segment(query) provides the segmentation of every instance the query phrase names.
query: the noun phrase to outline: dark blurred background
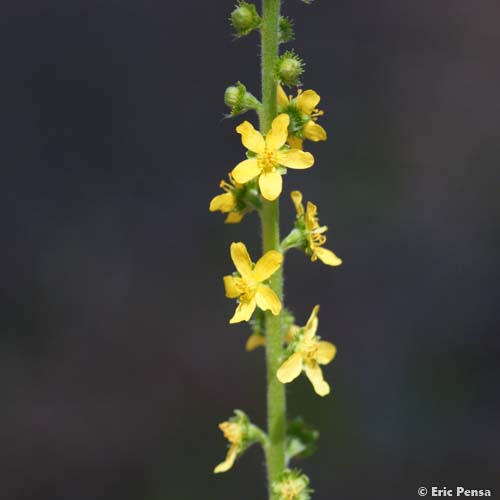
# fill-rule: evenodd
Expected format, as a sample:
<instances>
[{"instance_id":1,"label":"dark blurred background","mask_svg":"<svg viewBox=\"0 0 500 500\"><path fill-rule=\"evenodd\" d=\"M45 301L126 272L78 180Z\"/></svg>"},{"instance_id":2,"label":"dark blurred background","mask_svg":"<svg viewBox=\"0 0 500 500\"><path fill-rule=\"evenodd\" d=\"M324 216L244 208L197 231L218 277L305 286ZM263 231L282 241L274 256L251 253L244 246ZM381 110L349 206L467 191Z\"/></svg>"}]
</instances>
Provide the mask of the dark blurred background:
<instances>
[{"instance_id":1,"label":"dark blurred background","mask_svg":"<svg viewBox=\"0 0 500 500\"><path fill-rule=\"evenodd\" d=\"M234 2L134 0L30 0L3 3L1 20L2 82L0 215L2 219L0 377L3 409L0 413L0 498L8 500L123 500L266 499L262 453L253 447L227 475L214 476L211 469L225 457L226 444L216 426L236 408L244 408L259 425L265 425L263 350L245 354L246 325L228 326L235 302L225 299L220 276L233 270L228 251L230 241L244 240L257 258L260 249L258 217L248 217L240 226L225 226L221 215L208 213L210 197L219 193L218 182L244 156L233 120L224 120L223 89L239 79L258 95L258 36L234 41L226 21ZM500 63L500 4L495 0L379 0L319 0L311 6L288 0L283 10L296 21L297 41L292 44L308 63L303 84L320 92L328 143L308 144L318 163L310 172L291 171L284 181L283 230L289 227L293 216L288 191L298 188L319 205L321 222L330 225L328 246L344 259L344 265L333 270L291 251L286 268L287 302L303 325L313 305L321 302L320 335L338 344L339 356L324 372L334 391L327 399L317 398L304 378L288 387L290 414L301 414L321 431L320 449L312 459L295 463L311 476L316 499L414 499L418 486L489 488L500 493L499 310Z\"/></svg>"}]
</instances>

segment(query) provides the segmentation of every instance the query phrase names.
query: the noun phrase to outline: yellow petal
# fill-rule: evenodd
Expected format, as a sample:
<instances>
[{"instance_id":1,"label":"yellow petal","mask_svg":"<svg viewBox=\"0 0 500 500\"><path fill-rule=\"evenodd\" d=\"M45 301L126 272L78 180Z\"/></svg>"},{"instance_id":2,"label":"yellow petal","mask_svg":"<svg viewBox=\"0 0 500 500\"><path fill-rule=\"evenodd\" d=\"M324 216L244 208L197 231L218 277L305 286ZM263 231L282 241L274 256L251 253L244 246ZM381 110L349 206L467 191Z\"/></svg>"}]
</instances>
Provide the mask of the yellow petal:
<instances>
[{"instance_id":1,"label":"yellow petal","mask_svg":"<svg viewBox=\"0 0 500 500\"><path fill-rule=\"evenodd\" d=\"M292 191L291 194L291 198L296 210L298 216L302 215L304 212L304 208L302 202L303 196L302 198L302 193L299 191Z\"/></svg>"},{"instance_id":2,"label":"yellow petal","mask_svg":"<svg viewBox=\"0 0 500 500\"><path fill-rule=\"evenodd\" d=\"M301 353L295 352L281 365L277 372L277 377L280 382L284 383L288 383L292 381L299 376L302 370L303 366L303 359Z\"/></svg>"},{"instance_id":3,"label":"yellow petal","mask_svg":"<svg viewBox=\"0 0 500 500\"><path fill-rule=\"evenodd\" d=\"M238 306L233 316L228 323L232 324L244 321L249 321L254 311L256 306L256 302L255 298L247 302L241 302Z\"/></svg>"},{"instance_id":4,"label":"yellow petal","mask_svg":"<svg viewBox=\"0 0 500 500\"><path fill-rule=\"evenodd\" d=\"M228 471L233 466L237 456L239 449L238 445L233 444L228 451L226 458L223 462L216 466L213 473L220 473Z\"/></svg>"},{"instance_id":5,"label":"yellow petal","mask_svg":"<svg viewBox=\"0 0 500 500\"><path fill-rule=\"evenodd\" d=\"M256 296L255 296L258 307L264 311L269 310L271 311L273 315L277 315L280 313L282 306L279 298L272 289L265 285L259 285L256 292Z\"/></svg>"},{"instance_id":6,"label":"yellow petal","mask_svg":"<svg viewBox=\"0 0 500 500\"><path fill-rule=\"evenodd\" d=\"M277 95L278 107L280 108L284 108L289 105L289 100L286 93L285 92L281 85L278 85L277 90Z\"/></svg>"},{"instance_id":7,"label":"yellow petal","mask_svg":"<svg viewBox=\"0 0 500 500\"><path fill-rule=\"evenodd\" d=\"M261 171L257 159L253 158L252 159L248 159L241 162L233 169L231 173L237 183L244 184L249 181L256 177Z\"/></svg>"},{"instance_id":8,"label":"yellow petal","mask_svg":"<svg viewBox=\"0 0 500 500\"><path fill-rule=\"evenodd\" d=\"M324 341L318 341L317 344L318 349L316 353L316 361L320 364L324 365L330 363L335 357L337 350L336 346L330 342Z\"/></svg>"},{"instance_id":9,"label":"yellow petal","mask_svg":"<svg viewBox=\"0 0 500 500\"><path fill-rule=\"evenodd\" d=\"M310 115L320 102L320 96L313 90L306 90L297 97L297 106L305 115Z\"/></svg>"},{"instance_id":10,"label":"yellow petal","mask_svg":"<svg viewBox=\"0 0 500 500\"><path fill-rule=\"evenodd\" d=\"M303 148L303 141L302 139L292 135L289 135L287 141L291 148L294 149L302 150Z\"/></svg>"},{"instance_id":11,"label":"yellow petal","mask_svg":"<svg viewBox=\"0 0 500 500\"><path fill-rule=\"evenodd\" d=\"M316 305L313 310L308 320L304 329L304 334L306 338L311 339L316 335L318 327L319 320L318 319L319 305Z\"/></svg>"},{"instance_id":12,"label":"yellow petal","mask_svg":"<svg viewBox=\"0 0 500 500\"><path fill-rule=\"evenodd\" d=\"M271 130L267 133L265 142L268 150L274 151L280 149L285 143L287 139L288 135L288 127L290 120L289 114L283 113L276 117L273 121L271 126Z\"/></svg>"},{"instance_id":13,"label":"yellow petal","mask_svg":"<svg viewBox=\"0 0 500 500\"><path fill-rule=\"evenodd\" d=\"M279 164L289 168L298 169L306 169L312 167L314 163L314 158L312 154L308 152L304 152L295 148L290 150L281 152L277 155Z\"/></svg>"},{"instance_id":14,"label":"yellow petal","mask_svg":"<svg viewBox=\"0 0 500 500\"><path fill-rule=\"evenodd\" d=\"M317 214L317 206L313 203L309 201L308 200L306 207L306 217L312 220Z\"/></svg>"},{"instance_id":15,"label":"yellow petal","mask_svg":"<svg viewBox=\"0 0 500 500\"><path fill-rule=\"evenodd\" d=\"M265 142L263 137L261 133L256 130L250 122L245 121L235 128L237 133L241 134L242 143L247 149L256 153L262 153L265 148Z\"/></svg>"},{"instance_id":16,"label":"yellow petal","mask_svg":"<svg viewBox=\"0 0 500 500\"><path fill-rule=\"evenodd\" d=\"M327 382L323 378L323 374L321 369L318 364L313 362L305 365L305 371L308 378L312 384L316 393L321 396L325 396L330 393L330 388Z\"/></svg>"},{"instance_id":17,"label":"yellow petal","mask_svg":"<svg viewBox=\"0 0 500 500\"><path fill-rule=\"evenodd\" d=\"M263 255L257 262L253 270L253 277L256 282L261 282L267 279L278 270L283 260L283 255L279 252L274 250L270 250Z\"/></svg>"},{"instance_id":18,"label":"yellow petal","mask_svg":"<svg viewBox=\"0 0 500 500\"><path fill-rule=\"evenodd\" d=\"M249 255L246 247L244 243L240 242L237 243L233 242L230 247L230 251L232 260L237 270L241 275L243 279L247 279L251 276L252 268L252 262Z\"/></svg>"},{"instance_id":19,"label":"yellow petal","mask_svg":"<svg viewBox=\"0 0 500 500\"><path fill-rule=\"evenodd\" d=\"M265 346L266 342L265 336L263 335L256 334L252 334L247 340L245 348L247 352L248 352L252 351L261 346Z\"/></svg>"},{"instance_id":20,"label":"yellow petal","mask_svg":"<svg viewBox=\"0 0 500 500\"><path fill-rule=\"evenodd\" d=\"M236 206L236 199L232 193L228 192L229 193L224 193L216 196L211 200L209 210L212 212L216 211L220 211L226 213L232 211Z\"/></svg>"},{"instance_id":21,"label":"yellow petal","mask_svg":"<svg viewBox=\"0 0 500 500\"><path fill-rule=\"evenodd\" d=\"M240 296L241 294L236 284L238 279L232 276L228 275L223 277L223 280L225 289L226 297L229 298L236 298Z\"/></svg>"},{"instance_id":22,"label":"yellow petal","mask_svg":"<svg viewBox=\"0 0 500 500\"><path fill-rule=\"evenodd\" d=\"M304 137L314 142L323 141L327 139L327 134L324 128L312 120L310 120L305 125L302 130Z\"/></svg>"},{"instance_id":23,"label":"yellow petal","mask_svg":"<svg viewBox=\"0 0 500 500\"><path fill-rule=\"evenodd\" d=\"M335 255L332 251L322 247L315 247L313 250L315 256L321 260L324 264L332 266L338 266L342 264L342 260Z\"/></svg>"},{"instance_id":24,"label":"yellow petal","mask_svg":"<svg viewBox=\"0 0 500 500\"><path fill-rule=\"evenodd\" d=\"M277 172L272 172L268 173L262 173L259 178L259 185L261 192L262 196L267 200L272 201L279 197L281 193L282 189L282 179L281 175Z\"/></svg>"},{"instance_id":25,"label":"yellow petal","mask_svg":"<svg viewBox=\"0 0 500 500\"><path fill-rule=\"evenodd\" d=\"M242 211L237 211L235 212L230 212L227 216L224 222L227 224L232 224L239 223L243 218L246 212Z\"/></svg>"}]
</instances>

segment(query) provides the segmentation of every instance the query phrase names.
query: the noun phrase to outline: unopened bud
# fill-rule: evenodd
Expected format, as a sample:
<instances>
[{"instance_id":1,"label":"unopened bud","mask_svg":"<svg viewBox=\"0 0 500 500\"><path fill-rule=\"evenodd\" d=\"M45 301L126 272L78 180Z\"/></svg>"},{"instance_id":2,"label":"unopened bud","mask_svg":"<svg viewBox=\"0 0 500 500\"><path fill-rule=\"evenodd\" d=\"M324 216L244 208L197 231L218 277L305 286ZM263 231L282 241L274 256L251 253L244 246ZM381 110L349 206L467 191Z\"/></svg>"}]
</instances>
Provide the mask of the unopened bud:
<instances>
[{"instance_id":1,"label":"unopened bud","mask_svg":"<svg viewBox=\"0 0 500 500\"><path fill-rule=\"evenodd\" d=\"M261 19L257 12L255 5L244 1L240 1L232 12L230 17L231 23L238 36L244 36L248 34L259 26Z\"/></svg>"},{"instance_id":2,"label":"unopened bud","mask_svg":"<svg viewBox=\"0 0 500 500\"><path fill-rule=\"evenodd\" d=\"M293 51L286 51L278 60L276 69L277 77L281 83L290 86L298 85L300 83L299 79L305 69L303 69L304 63Z\"/></svg>"},{"instance_id":3,"label":"unopened bud","mask_svg":"<svg viewBox=\"0 0 500 500\"><path fill-rule=\"evenodd\" d=\"M224 102L231 110L231 116L236 116L245 112L251 109L257 110L260 106L260 103L257 98L247 91L245 86L239 81L235 86L231 86L226 89L224 96Z\"/></svg>"}]
</instances>

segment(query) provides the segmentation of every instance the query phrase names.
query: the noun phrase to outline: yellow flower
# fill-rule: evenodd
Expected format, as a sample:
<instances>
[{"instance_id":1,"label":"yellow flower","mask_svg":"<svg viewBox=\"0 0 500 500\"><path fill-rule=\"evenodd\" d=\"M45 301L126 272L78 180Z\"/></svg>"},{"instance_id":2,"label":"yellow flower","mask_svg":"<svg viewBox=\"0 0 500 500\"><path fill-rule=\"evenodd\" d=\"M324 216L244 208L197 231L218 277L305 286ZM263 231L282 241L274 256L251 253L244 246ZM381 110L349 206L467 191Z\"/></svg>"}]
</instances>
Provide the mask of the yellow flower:
<instances>
[{"instance_id":1,"label":"yellow flower","mask_svg":"<svg viewBox=\"0 0 500 500\"><path fill-rule=\"evenodd\" d=\"M316 109L320 101L320 96L313 90L309 90L303 91L299 89L296 98L288 97L282 87L278 84L278 106L280 111L289 113L292 118L292 123L289 129L289 133L287 141L291 148L302 149L303 138L316 142L322 141L327 139L327 134L323 127L316 123L318 117L324 115L323 111Z\"/></svg>"},{"instance_id":2,"label":"yellow flower","mask_svg":"<svg viewBox=\"0 0 500 500\"><path fill-rule=\"evenodd\" d=\"M290 117L286 114L281 114L273 120L271 128L264 139L261 133L254 129L251 123L246 120L235 129L240 134L243 145L256 155L241 162L233 169L232 174L236 182L244 184L257 177L262 196L269 201L275 200L280 194L282 190L282 178L279 168L280 166L295 169L304 169L312 167L314 163L314 159L312 155L297 149L289 149L281 150L287 140Z\"/></svg>"},{"instance_id":3,"label":"yellow flower","mask_svg":"<svg viewBox=\"0 0 500 500\"><path fill-rule=\"evenodd\" d=\"M332 251L322 247L326 241L326 236L323 234L328 230L327 226L320 226L317 213L317 206L310 202L307 202L306 210L304 215L304 208L302 202L302 195L300 191L292 191L291 197L296 209L298 219L304 217L305 228L307 235L307 241L308 249L311 254L311 261L315 261L319 258L323 263L332 266L338 266L342 264L342 260L335 255Z\"/></svg>"},{"instance_id":4,"label":"yellow flower","mask_svg":"<svg viewBox=\"0 0 500 500\"><path fill-rule=\"evenodd\" d=\"M280 367L277 372L277 378L283 383L289 383L299 376L303 369L312 384L316 393L321 396L329 395L330 389L328 384L324 379L320 365L325 365L331 362L334 358L336 354L336 347L332 343L320 340L316 335L318 327L318 317L319 305L315 306L307 323L297 341L294 352Z\"/></svg>"},{"instance_id":5,"label":"yellow flower","mask_svg":"<svg viewBox=\"0 0 500 500\"><path fill-rule=\"evenodd\" d=\"M243 242L231 243L230 251L233 262L240 276L233 276L229 275L224 277L224 284L227 298L239 298L239 303L233 316L230 320L230 324L249 320L257 306L264 311L269 310L275 315L279 314L282 306L280 300L271 288L263 283L280 268L283 258L282 254L274 250L267 251L257 262L254 267L246 247Z\"/></svg>"},{"instance_id":6,"label":"yellow flower","mask_svg":"<svg viewBox=\"0 0 500 500\"><path fill-rule=\"evenodd\" d=\"M224 193L216 196L211 200L209 208L211 212L219 211L228 214L225 220L225 223L239 223L243 218L247 210L244 209L238 210L240 204L237 196L235 193L239 192L243 186L235 182L230 173L229 176L229 183L223 180L220 182L219 187L225 191Z\"/></svg>"},{"instance_id":7,"label":"yellow flower","mask_svg":"<svg viewBox=\"0 0 500 500\"><path fill-rule=\"evenodd\" d=\"M219 424L219 428L223 432L224 436L229 442L230 446L224 461L215 467L214 473L220 473L228 471L233 466L238 454L242 451L244 442L245 430L243 423L240 421L226 421Z\"/></svg>"}]
</instances>

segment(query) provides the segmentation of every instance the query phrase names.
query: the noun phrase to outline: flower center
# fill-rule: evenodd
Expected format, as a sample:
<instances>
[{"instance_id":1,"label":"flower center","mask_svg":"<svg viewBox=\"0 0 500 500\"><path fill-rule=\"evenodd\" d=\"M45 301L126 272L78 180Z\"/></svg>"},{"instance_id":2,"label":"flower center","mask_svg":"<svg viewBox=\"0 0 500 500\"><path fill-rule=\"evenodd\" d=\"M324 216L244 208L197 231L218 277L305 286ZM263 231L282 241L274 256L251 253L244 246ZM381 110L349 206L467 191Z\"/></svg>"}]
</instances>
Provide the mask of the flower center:
<instances>
[{"instance_id":1,"label":"flower center","mask_svg":"<svg viewBox=\"0 0 500 500\"><path fill-rule=\"evenodd\" d=\"M254 297L258 284L254 279L250 278L238 280L235 284L237 288L241 294L240 300L245 301L243 302L249 301Z\"/></svg>"},{"instance_id":2,"label":"flower center","mask_svg":"<svg viewBox=\"0 0 500 500\"><path fill-rule=\"evenodd\" d=\"M263 153L258 156L259 167L266 173L270 173L275 169L278 164L277 156L275 151L266 148Z\"/></svg>"},{"instance_id":3,"label":"flower center","mask_svg":"<svg viewBox=\"0 0 500 500\"><path fill-rule=\"evenodd\" d=\"M304 357L304 360L307 362L315 360L317 354L318 348L317 341L314 339L308 340L310 339L306 339L301 342L300 350Z\"/></svg>"},{"instance_id":4,"label":"flower center","mask_svg":"<svg viewBox=\"0 0 500 500\"><path fill-rule=\"evenodd\" d=\"M303 489L303 484L296 481L289 480L283 484L281 490L281 495L284 500L296 500L299 496Z\"/></svg>"},{"instance_id":5,"label":"flower center","mask_svg":"<svg viewBox=\"0 0 500 500\"><path fill-rule=\"evenodd\" d=\"M232 444L236 444L240 443L242 439L243 433L242 427L236 423L232 422L226 422L221 425L225 438Z\"/></svg>"}]
</instances>

